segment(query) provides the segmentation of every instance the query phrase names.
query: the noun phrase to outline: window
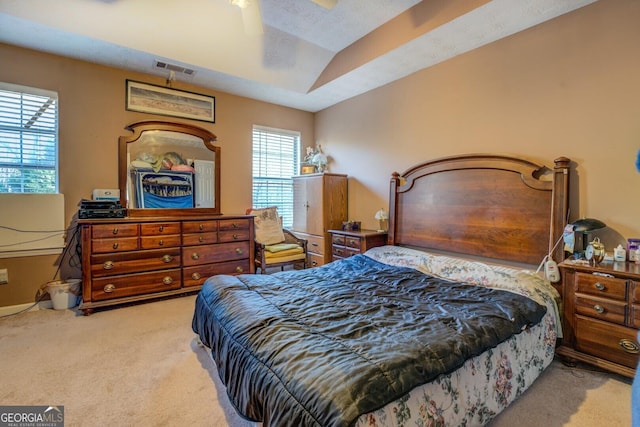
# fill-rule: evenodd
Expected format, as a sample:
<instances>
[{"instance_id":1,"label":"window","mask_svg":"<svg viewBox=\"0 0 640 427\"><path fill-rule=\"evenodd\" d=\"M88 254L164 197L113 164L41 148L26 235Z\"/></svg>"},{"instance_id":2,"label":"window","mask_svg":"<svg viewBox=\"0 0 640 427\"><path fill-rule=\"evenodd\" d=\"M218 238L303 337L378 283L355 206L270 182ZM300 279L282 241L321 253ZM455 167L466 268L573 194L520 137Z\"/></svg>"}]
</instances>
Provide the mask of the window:
<instances>
[{"instance_id":1,"label":"window","mask_svg":"<svg viewBox=\"0 0 640 427\"><path fill-rule=\"evenodd\" d=\"M254 126L253 131L253 194L252 199L253 207L260 208L277 205L279 214L283 217L283 227L292 227L293 219L293 186L292 177L297 174L299 163L299 156L300 134L297 132Z\"/></svg>"},{"instance_id":2,"label":"window","mask_svg":"<svg viewBox=\"0 0 640 427\"><path fill-rule=\"evenodd\" d=\"M0 82L0 193L58 193L58 94L54 92Z\"/></svg>"}]
</instances>

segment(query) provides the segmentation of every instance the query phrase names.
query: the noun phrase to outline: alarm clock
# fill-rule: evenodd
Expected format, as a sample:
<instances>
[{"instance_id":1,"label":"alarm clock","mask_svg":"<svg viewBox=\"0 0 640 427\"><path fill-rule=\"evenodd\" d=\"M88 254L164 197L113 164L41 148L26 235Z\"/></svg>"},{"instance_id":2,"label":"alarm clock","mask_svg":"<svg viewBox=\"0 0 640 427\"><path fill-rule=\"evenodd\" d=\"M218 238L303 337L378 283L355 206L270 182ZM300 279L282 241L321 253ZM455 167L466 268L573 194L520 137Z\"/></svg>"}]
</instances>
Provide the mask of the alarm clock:
<instances>
[{"instance_id":1,"label":"alarm clock","mask_svg":"<svg viewBox=\"0 0 640 427\"><path fill-rule=\"evenodd\" d=\"M585 250L585 258L589 261L598 264L604 260L605 254L605 249L604 245L600 241L600 239L596 237L593 241L589 243Z\"/></svg>"}]
</instances>

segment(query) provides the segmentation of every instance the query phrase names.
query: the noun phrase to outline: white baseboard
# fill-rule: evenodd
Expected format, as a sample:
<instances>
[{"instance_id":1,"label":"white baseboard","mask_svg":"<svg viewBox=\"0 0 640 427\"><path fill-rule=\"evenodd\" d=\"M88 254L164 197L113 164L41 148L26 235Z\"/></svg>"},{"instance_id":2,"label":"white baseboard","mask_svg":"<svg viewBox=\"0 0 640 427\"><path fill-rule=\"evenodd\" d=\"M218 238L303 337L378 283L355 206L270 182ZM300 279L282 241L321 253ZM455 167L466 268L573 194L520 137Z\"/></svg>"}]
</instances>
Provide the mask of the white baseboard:
<instances>
[{"instance_id":1,"label":"white baseboard","mask_svg":"<svg viewBox=\"0 0 640 427\"><path fill-rule=\"evenodd\" d=\"M0 316L5 316L9 315L16 314L23 311L36 311L44 309L52 309L53 305L51 300L46 300L35 304L31 303L9 306L0 307Z\"/></svg>"}]
</instances>

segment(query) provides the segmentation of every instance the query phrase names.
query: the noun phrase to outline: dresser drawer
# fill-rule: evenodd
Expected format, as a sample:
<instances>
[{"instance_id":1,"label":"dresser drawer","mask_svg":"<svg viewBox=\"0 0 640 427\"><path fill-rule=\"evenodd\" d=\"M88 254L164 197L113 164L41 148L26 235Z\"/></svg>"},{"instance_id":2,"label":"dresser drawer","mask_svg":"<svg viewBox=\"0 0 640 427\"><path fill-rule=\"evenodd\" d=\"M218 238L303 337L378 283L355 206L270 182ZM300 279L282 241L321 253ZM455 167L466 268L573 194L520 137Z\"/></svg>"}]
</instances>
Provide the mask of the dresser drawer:
<instances>
[{"instance_id":1,"label":"dresser drawer","mask_svg":"<svg viewBox=\"0 0 640 427\"><path fill-rule=\"evenodd\" d=\"M187 233L196 233L213 232L217 232L218 228L218 221L212 220L206 221L184 221L182 224L182 232L186 234Z\"/></svg>"},{"instance_id":2,"label":"dresser drawer","mask_svg":"<svg viewBox=\"0 0 640 427\"><path fill-rule=\"evenodd\" d=\"M630 309L628 323L632 327L640 329L640 304L635 304L631 306L630 305Z\"/></svg>"},{"instance_id":3,"label":"dresser drawer","mask_svg":"<svg viewBox=\"0 0 640 427\"><path fill-rule=\"evenodd\" d=\"M164 291L179 289L181 286L181 271L178 267L177 269L165 270L154 272L109 277L94 279L92 283L92 299L97 301Z\"/></svg>"},{"instance_id":4,"label":"dresser drawer","mask_svg":"<svg viewBox=\"0 0 640 427\"><path fill-rule=\"evenodd\" d=\"M242 241L249 240L250 236L250 232L249 229L237 229L233 230L219 230L218 236L219 242L225 242Z\"/></svg>"},{"instance_id":5,"label":"dresser drawer","mask_svg":"<svg viewBox=\"0 0 640 427\"><path fill-rule=\"evenodd\" d=\"M332 247L332 255L334 259L343 258L347 258L356 255L360 253L359 249L354 249L345 247L333 246Z\"/></svg>"},{"instance_id":6,"label":"dresser drawer","mask_svg":"<svg viewBox=\"0 0 640 427\"><path fill-rule=\"evenodd\" d=\"M616 323L621 325L625 325L625 319L627 308L627 304L619 301L576 294L575 301L575 312L578 314L602 320Z\"/></svg>"},{"instance_id":7,"label":"dresser drawer","mask_svg":"<svg viewBox=\"0 0 640 427\"><path fill-rule=\"evenodd\" d=\"M177 235L171 235L149 236L144 236L140 238L140 243L141 249L154 249L168 247L179 247L181 243L181 237L178 233Z\"/></svg>"},{"instance_id":8,"label":"dresser drawer","mask_svg":"<svg viewBox=\"0 0 640 427\"><path fill-rule=\"evenodd\" d=\"M207 278L213 276L221 274L230 274L232 275L246 273L250 272L250 259L243 259L241 260L193 266L184 268L183 273L183 286L187 287L194 286L201 286Z\"/></svg>"},{"instance_id":9,"label":"dresser drawer","mask_svg":"<svg viewBox=\"0 0 640 427\"><path fill-rule=\"evenodd\" d=\"M621 300L626 300L626 290L627 292L626 280L622 279L605 277L598 275L583 273L576 273L576 292Z\"/></svg>"},{"instance_id":10,"label":"dresser drawer","mask_svg":"<svg viewBox=\"0 0 640 427\"><path fill-rule=\"evenodd\" d=\"M345 241L345 245L349 248L357 250L359 252L361 249L362 241L359 237L346 236Z\"/></svg>"},{"instance_id":11,"label":"dresser drawer","mask_svg":"<svg viewBox=\"0 0 640 427\"><path fill-rule=\"evenodd\" d=\"M93 253L110 253L128 251L134 250L138 249L138 237L126 237L122 238L96 239L92 240L92 249Z\"/></svg>"},{"instance_id":12,"label":"dresser drawer","mask_svg":"<svg viewBox=\"0 0 640 427\"><path fill-rule=\"evenodd\" d=\"M91 235L93 239L97 239L119 237L130 237L138 235L138 224L102 224L98 225L93 225L92 228Z\"/></svg>"},{"instance_id":13,"label":"dresser drawer","mask_svg":"<svg viewBox=\"0 0 640 427\"><path fill-rule=\"evenodd\" d=\"M301 237L307 239L307 247L308 251L314 254L321 255L324 253L324 241L325 241L324 237L315 235L305 235Z\"/></svg>"},{"instance_id":14,"label":"dresser drawer","mask_svg":"<svg viewBox=\"0 0 640 427\"><path fill-rule=\"evenodd\" d=\"M336 234L332 234L332 245L336 245L343 246L345 245L345 236L343 235Z\"/></svg>"},{"instance_id":15,"label":"dresser drawer","mask_svg":"<svg viewBox=\"0 0 640 427\"><path fill-rule=\"evenodd\" d=\"M191 234L183 234L182 241L184 246L192 246L201 245L214 244L218 242L218 232L204 232L203 233Z\"/></svg>"},{"instance_id":16,"label":"dresser drawer","mask_svg":"<svg viewBox=\"0 0 640 427\"><path fill-rule=\"evenodd\" d=\"M310 252L308 252L307 263L308 267L316 267L321 266L325 264L325 260L323 255L318 254Z\"/></svg>"},{"instance_id":17,"label":"dresser drawer","mask_svg":"<svg viewBox=\"0 0 640 427\"><path fill-rule=\"evenodd\" d=\"M229 231L243 229L249 230L250 226L250 221L253 221L253 219L239 218L241 219L228 219L219 221L219 231Z\"/></svg>"},{"instance_id":18,"label":"dresser drawer","mask_svg":"<svg viewBox=\"0 0 640 427\"><path fill-rule=\"evenodd\" d=\"M576 318L576 349L583 352L632 368L636 368L639 360L637 335L638 331L636 329L624 327L577 315Z\"/></svg>"},{"instance_id":19,"label":"dresser drawer","mask_svg":"<svg viewBox=\"0 0 640 427\"><path fill-rule=\"evenodd\" d=\"M189 266L228 261L243 259L249 259L249 241L242 241L244 242L224 243L208 246L195 246L183 248L182 262L183 266Z\"/></svg>"},{"instance_id":20,"label":"dresser drawer","mask_svg":"<svg viewBox=\"0 0 640 427\"><path fill-rule=\"evenodd\" d=\"M180 248L171 248L166 250L157 250L139 251L116 254L108 254L92 255L90 259L91 265L91 272L94 277L132 273L153 270L166 269L180 267Z\"/></svg>"},{"instance_id":21,"label":"dresser drawer","mask_svg":"<svg viewBox=\"0 0 640 427\"><path fill-rule=\"evenodd\" d=\"M140 225L140 234L143 236L150 236L165 235L180 234L181 230L180 222L170 222L168 223L144 223Z\"/></svg>"}]
</instances>

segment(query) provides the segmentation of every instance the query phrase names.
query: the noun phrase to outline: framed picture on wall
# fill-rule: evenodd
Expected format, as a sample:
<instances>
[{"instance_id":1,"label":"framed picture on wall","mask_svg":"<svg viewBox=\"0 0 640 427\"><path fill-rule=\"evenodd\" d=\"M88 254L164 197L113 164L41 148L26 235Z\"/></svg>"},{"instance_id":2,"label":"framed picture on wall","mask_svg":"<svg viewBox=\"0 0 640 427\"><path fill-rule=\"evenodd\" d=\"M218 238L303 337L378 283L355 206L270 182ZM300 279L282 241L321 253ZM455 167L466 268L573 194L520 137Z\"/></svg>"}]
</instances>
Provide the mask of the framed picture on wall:
<instances>
[{"instance_id":1,"label":"framed picture on wall","mask_svg":"<svg viewBox=\"0 0 640 427\"><path fill-rule=\"evenodd\" d=\"M126 110L168 116L197 120L215 123L215 97L136 81L126 79Z\"/></svg>"}]
</instances>

